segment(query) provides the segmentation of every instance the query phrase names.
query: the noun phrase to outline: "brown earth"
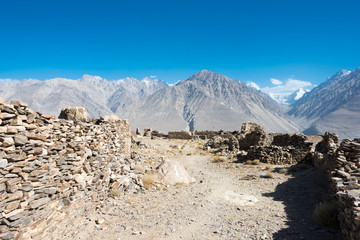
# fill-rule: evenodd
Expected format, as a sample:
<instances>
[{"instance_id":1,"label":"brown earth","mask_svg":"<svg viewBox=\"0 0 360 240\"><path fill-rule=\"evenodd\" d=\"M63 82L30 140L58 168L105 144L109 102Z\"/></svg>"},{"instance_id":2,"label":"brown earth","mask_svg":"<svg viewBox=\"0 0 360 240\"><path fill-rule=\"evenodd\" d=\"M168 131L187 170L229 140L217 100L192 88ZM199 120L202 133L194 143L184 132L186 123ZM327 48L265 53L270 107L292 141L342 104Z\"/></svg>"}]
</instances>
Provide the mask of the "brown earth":
<instances>
[{"instance_id":1,"label":"brown earth","mask_svg":"<svg viewBox=\"0 0 360 240\"><path fill-rule=\"evenodd\" d=\"M162 158L174 159L183 162L191 176L196 179L196 183L188 185L163 186L155 183L151 189L139 194L127 195L121 195L114 198L110 197L99 204L88 205L84 203L79 209L87 207L87 212L77 216L76 210L67 218L58 223L63 226L45 237L51 239L182 239L338 239L337 229L323 227L317 224L313 216L313 212L315 204L325 199L327 186L312 167L305 167L291 174L280 173L280 169L290 167L277 165L246 165L242 163L233 163L234 160L220 158L219 163L213 163L214 155L200 149L205 142L188 140L172 140L140 138L145 147L137 147L133 150L141 155L148 166L154 168L160 164ZM252 206L242 206L236 203L226 200L225 195L231 193L255 196L259 201Z\"/></svg>"}]
</instances>

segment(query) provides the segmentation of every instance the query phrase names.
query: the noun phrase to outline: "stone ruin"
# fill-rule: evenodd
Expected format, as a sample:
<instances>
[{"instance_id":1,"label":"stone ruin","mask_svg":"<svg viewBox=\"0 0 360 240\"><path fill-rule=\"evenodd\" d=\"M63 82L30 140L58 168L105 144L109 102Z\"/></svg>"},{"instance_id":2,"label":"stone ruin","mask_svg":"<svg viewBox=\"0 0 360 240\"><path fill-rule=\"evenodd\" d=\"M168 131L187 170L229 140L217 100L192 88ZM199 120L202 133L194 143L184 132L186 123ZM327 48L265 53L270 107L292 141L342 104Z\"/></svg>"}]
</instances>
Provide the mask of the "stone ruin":
<instances>
[{"instance_id":1,"label":"stone ruin","mask_svg":"<svg viewBox=\"0 0 360 240\"><path fill-rule=\"evenodd\" d=\"M73 114L72 110L67 111L73 120L58 119L29 109L27 104L19 101L13 101L7 104L0 97L0 239L22 239L35 238L40 239L51 238L51 233L56 230L58 221L65 218L75 210L80 214L88 208L94 208L98 202L106 198L110 190L115 189L121 192L138 192L144 190L141 178L143 173L134 170L139 160L130 158L131 133L128 121L110 118L105 118L97 120L86 120L86 114Z\"/></svg>"},{"instance_id":2,"label":"stone ruin","mask_svg":"<svg viewBox=\"0 0 360 240\"><path fill-rule=\"evenodd\" d=\"M218 151L239 153L239 159L243 161L257 159L264 163L277 164L287 164L308 163L312 164L329 179L331 187L330 192L338 208L340 228L344 239L360 240L360 139L355 139L352 141L345 138L339 146L339 139L336 133L326 133L323 135L312 135L308 136L301 134L290 134L266 133L261 126L254 123L243 123L241 131L227 132L219 132L219 134L212 137L205 145L206 148L212 148Z\"/></svg>"},{"instance_id":3,"label":"stone ruin","mask_svg":"<svg viewBox=\"0 0 360 240\"><path fill-rule=\"evenodd\" d=\"M305 160L310 156L309 154L315 151L315 147L322 139L321 135L315 136L307 136L298 133L294 134L270 133L265 132L262 126L254 123L244 123L240 131L227 132L225 131L219 131L217 135L213 136L205 145L205 148L209 148L216 149L216 151L221 151L239 153L238 157L240 161L252 160L256 159L263 163L278 164L295 164Z\"/></svg>"}]
</instances>

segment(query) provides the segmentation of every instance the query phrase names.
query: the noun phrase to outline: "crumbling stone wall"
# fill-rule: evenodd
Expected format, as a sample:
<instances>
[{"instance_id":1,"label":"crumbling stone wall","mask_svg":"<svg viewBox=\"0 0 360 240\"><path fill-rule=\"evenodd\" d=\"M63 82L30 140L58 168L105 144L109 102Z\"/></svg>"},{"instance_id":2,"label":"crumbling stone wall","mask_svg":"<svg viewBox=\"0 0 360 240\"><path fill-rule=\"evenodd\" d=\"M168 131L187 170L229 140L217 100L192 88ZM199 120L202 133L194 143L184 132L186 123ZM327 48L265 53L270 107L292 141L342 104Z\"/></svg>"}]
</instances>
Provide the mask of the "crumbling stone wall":
<instances>
[{"instance_id":1,"label":"crumbling stone wall","mask_svg":"<svg viewBox=\"0 0 360 240\"><path fill-rule=\"evenodd\" d=\"M205 145L206 148L214 148L222 151L243 152L238 156L245 160L253 160L257 159L264 163L277 164L291 164L303 161L312 157L311 153L315 152L315 145L323 138L320 136L306 136L302 134L293 134L271 133L264 132L264 128L257 124L248 122L243 124L240 131L228 132L220 132L209 140Z\"/></svg>"},{"instance_id":2,"label":"crumbling stone wall","mask_svg":"<svg viewBox=\"0 0 360 240\"><path fill-rule=\"evenodd\" d=\"M325 139L318 145L318 150L324 152L317 155L314 161L315 166L328 175L330 180L331 192L338 208L340 228L344 239L352 239L356 240L360 239L360 139L356 139L353 141L346 139L342 141L340 147L337 147L336 141L338 140L337 135L327 133Z\"/></svg>"},{"instance_id":3,"label":"crumbling stone wall","mask_svg":"<svg viewBox=\"0 0 360 240\"><path fill-rule=\"evenodd\" d=\"M192 132L188 131L172 131L168 132L168 138L171 139L186 139L188 140L193 138L193 136Z\"/></svg>"},{"instance_id":4,"label":"crumbling stone wall","mask_svg":"<svg viewBox=\"0 0 360 240\"><path fill-rule=\"evenodd\" d=\"M209 139L210 139L215 136L220 134L220 132L218 131L196 131L192 134L194 134L194 136L198 136L199 138L204 140Z\"/></svg>"},{"instance_id":5,"label":"crumbling stone wall","mask_svg":"<svg viewBox=\"0 0 360 240\"><path fill-rule=\"evenodd\" d=\"M98 201L107 196L109 189L117 189L130 192L142 191L141 173L133 171L137 161L130 159L131 132L128 120L108 121L75 121L59 119L39 113L27 108L27 104L15 100L9 104L0 103L0 239L29 238L39 233L39 229L46 228L55 217L66 217L67 209L74 209L80 203L89 204L93 201ZM54 221L51 228L56 228Z\"/></svg>"}]
</instances>

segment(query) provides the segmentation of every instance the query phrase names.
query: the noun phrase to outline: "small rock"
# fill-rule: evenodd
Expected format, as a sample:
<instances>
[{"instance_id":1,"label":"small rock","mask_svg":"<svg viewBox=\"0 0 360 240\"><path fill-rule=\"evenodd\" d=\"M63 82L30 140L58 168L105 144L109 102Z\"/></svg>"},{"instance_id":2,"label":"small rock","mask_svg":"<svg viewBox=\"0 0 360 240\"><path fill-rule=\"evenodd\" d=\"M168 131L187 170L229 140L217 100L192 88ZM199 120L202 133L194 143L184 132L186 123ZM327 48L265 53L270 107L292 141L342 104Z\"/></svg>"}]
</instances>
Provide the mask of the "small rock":
<instances>
[{"instance_id":1,"label":"small rock","mask_svg":"<svg viewBox=\"0 0 360 240\"><path fill-rule=\"evenodd\" d=\"M98 218L100 219L96 219L95 223L96 221L96 224L100 224L99 225L104 223L105 219L103 218Z\"/></svg>"},{"instance_id":2,"label":"small rock","mask_svg":"<svg viewBox=\"0 0 360 240\"><path fill-rule=\"evenodd\" d=\"M20 146L24 145L28 142L28 138L24 135L20 134L16 134L14 137L14 141L16 146L20 145Z\"/></svg>"},{"instance_id":3,"label":"small rock","mask_svg":"<svg viewBox=\"0 0 360 240\"><path fill-rule=\"evenodd\" d=\"M15 144L14 139L11 137L5 137L3 142L2 145L4 147L9 147Z\"/></svg>"},{"instance_id":4,"label":"small rock","mask_svg":"<svg viewBox=\"0 0 360 240\"><path fill-rule=\"evenodd\" d=\"M8 162L6 159L0 159L0 168L5 168L7 166Z\"/></svg>"}]
</instances>

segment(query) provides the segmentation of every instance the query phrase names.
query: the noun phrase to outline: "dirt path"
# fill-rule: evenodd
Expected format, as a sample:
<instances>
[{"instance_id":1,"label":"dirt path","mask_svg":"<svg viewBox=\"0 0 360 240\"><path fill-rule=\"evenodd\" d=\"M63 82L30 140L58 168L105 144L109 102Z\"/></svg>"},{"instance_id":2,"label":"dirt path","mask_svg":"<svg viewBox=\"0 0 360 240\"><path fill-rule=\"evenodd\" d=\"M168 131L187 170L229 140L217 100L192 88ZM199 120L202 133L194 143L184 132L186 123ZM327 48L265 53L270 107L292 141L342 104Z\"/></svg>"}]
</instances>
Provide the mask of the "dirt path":
<instances>
[{"instance_id":1,"label":"dirt path","mask_svg":"<svg viewBox=\"0 0 360 240\"><path fill-rule=\"evenodd\" d=\"M212 155L198 149L201 143L192 141L170 140L159 140L141 139L149 147L135 150L143 155L146 162L154 166L158 165L162 157L179 160L183 162L190 174L197 180L195 184L171 186L159 190L153 189L140 194L122 196L118 199L109 198L96 208L89 210L88 214L67 220L66 232L56 234L63 234L57 239L336 239L336 230L323 228L315 223L312 216L313 209L316 202L320 201L322 188L321 182L314 170L310 169L301 170L293 176L279 173L263 165L254 165L234 164L229 161L220 164L212 163ZM254 197L259 200L252 206L243 206L237 202L230 201L240 194ZM96 220L104 220L101 224L96 224ZM279 169L284 166L270 166ZM265 178L266 175L273 178Z\"/></svg>"}]
</instances>

